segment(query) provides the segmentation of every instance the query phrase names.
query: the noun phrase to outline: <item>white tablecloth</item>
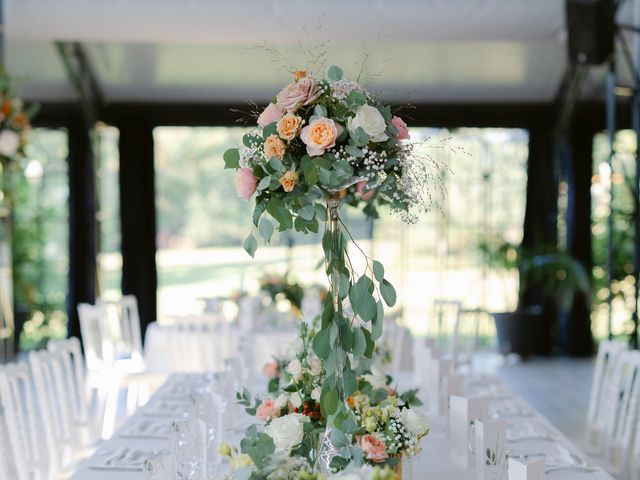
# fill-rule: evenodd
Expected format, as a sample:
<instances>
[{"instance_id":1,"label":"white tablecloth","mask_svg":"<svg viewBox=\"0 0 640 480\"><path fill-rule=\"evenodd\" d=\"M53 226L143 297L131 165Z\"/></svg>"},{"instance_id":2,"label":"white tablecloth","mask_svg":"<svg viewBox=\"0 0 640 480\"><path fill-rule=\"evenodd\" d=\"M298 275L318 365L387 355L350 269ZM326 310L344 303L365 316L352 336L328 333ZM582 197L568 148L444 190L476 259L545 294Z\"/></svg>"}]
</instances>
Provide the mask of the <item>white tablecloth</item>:
<instances>
[{"instance_id":1,"label":"white tablecloth","mask_svg":"<svg viewBox=\"0 0 640 480\"><path fill-rule=\"evenodd\" d=\"M182 350L192 354L200 348L213 351L216 355L213 365L209 366L205 370L221 370L223 359L237 356L242 342L246 345L251 345L252 368L256 371L261 371L265 363L275 356L281 357L285 355L297 338L297 330L294 326L290 328L276 327L270 329L266 328L250 330L244 330L234 325L217 325L213 334L207 337L209 344L202 346L203 336L197 331L182 333L186 341L182 345ZM147 327L145 342L145 362L148 370L158 372L195 371L203 370L199 368L188 368L195 363L184 358L184 352L172 355L176 348L171 348L170 342L176 342L176 329L153 322ZM242 358L249 356L244 352Z\"/></svg>"},{"instance_id":2,"label":"white tablecloth","mask_svg":"<svg viewBox=\"0 0 640 480\"><path fill-rule=\"evenodd\" d=\"M166 389L161 388L152 398L148 405L142 408L126 422L113 438L100 445L95 455L83 463L71 478L75 480L138 480L143 477L140 471L113 470L99 469L98 465L104 464L104 457L123 447L143 449L147 451L160 451L169 448L169 439L127 438L127 431L133 424L148 415L150 408L163 398L163 393ZM466 469L459 466L451 458L449 441L447 437L444 417L429 417L432 429L431 433L422 441L423 451L412 460L413 479L446 480L471 480L475 478L475 472L471 469ZM521 453L552 453L559 445L578 455L584 457L580 450L537 412L533 411L531 415L519 417L506 417L507 423L514 423L519 425L528 424L551 433L557 438L557 442L534 440L520 441L508 446ZM583 479L602 480L612 480L611 476L599 468L596 472L583 472L572 470L559 470L546 475L551 479L579 480ZM231 443L238 442L242 434L241 428L233 432L228 432L225 439ZM407 375L403 375L400 382L401 387L406 388L411 385ZM162 419L169 424L183 413L176 410L175 416L168 416ZM238 424L245 426L252 418L246 416L237 419ZM169 385L185 374L173 374L165 385ZM264 392L264 385L258 385L256 391ZM526 404L522 399L515 397L520 404Z\"/></svg>"}]
</instances>

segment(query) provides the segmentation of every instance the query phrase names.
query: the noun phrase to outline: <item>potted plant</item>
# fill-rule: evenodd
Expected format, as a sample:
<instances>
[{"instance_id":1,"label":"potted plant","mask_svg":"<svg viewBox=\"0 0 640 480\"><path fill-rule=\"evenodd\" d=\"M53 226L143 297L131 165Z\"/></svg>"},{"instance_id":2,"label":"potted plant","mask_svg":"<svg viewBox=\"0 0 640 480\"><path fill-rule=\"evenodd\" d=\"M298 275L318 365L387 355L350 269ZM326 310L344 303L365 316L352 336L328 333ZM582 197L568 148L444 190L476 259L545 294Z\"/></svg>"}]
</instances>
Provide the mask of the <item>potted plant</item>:
<instances>
[{"instance_id":1,"label":"potted plant","mask_svg":"<svg viewBox=\"0 0 640 480\"><path fill-rule=\"evenodd\" d=\"M480 250L484 255L488 266L504 275L511 274L515 268L518 272L519 286L516 307L513 311L491 313L495 321L499 350L503 353L518 353L525 359L531 355L548 355L552 353L554 343L555 316L566 317L578 297L587 301L590 297L590 283L588 273L579 261L566 252L542 248L534 249L527 249L499 238L491 240L483 240L480 244Z\"/></svg>"}]
</instances>

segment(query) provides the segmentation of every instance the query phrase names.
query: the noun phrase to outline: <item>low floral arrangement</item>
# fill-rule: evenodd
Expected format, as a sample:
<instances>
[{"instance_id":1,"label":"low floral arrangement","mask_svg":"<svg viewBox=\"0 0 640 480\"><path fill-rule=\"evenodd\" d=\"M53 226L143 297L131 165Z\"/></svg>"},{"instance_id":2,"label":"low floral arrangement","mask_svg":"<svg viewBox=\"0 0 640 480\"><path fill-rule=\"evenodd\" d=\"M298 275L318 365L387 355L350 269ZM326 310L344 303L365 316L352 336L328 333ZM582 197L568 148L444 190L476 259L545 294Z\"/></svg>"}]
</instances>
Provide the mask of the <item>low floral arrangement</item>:
<instances>
[{"instance_id":1,"label":"low floral arrangement","mask_svg":"<svg viewBox=\"0 0 640 480\"><path fill-rule=\"evenodd\" d=\"M246 390L239 399L267 423L263 432L252 426L241 444L241 452L251 458L250 479L271 478L266 471L283 462L306 461L314 472L328 475L368 463L383 462L391 466L398 462L396 454L417 452L419 441L429 430L411 424L417 418L405 412L410 409L410 402L385 388L371 384L367 376L376 376L374 371L365 371L376 350L376 341L381 338L385 304L392 308L396 301L396 291L386 276L384 266L358 249L366 261L365 272L355 272L347 245L353 238L340 218L340 203L359 208L369 217L377 217L379 207L386 207L411 224L436 203L431 186L441 184L442 165L420 151L417 145L407 141L410 137L406 122L356 81L345 79L340 67L330 66L323 78L296 70L292 82L283 88L257 118L258 127L243 137L243 147L228 149L224 155L225 168L235 169L237 193L247 200L255 198L253 217L254 230L244 241L244 249L253 257L258 246L255 229L267 244L275 231L317 232L324 225L323 245L325 268L331 288L325 299L318 327L304 332L303 345L295 359L285 365L281 362L271 367L281 375L277 383L270 383L274 396L262 401L254 401Z\"/></svg>"},{"instance_id":2,"label":"low floral arrangement","mask_svg":"<svg viewBox=\"0 0 640 480\"><path fill-rule=\"evenodd\" d=\"M22 156L26 145L28 136L31 130L30 120L36 112L37 107L32 107L26 110L23 101L15 94L15 83L13 78L9 76L4 67L0 66L0 161L4 166Z\"/></svg>"},{"instance_id":3,"label":"low floral arrangement","mask_svg":"<svg viewBox=\"0 0 640 480\"><path fill-rule=\"evenodd\" d=\"M281 275L266 275L260 279L260 290L268 294L272 301L276 303L280 297L289 301L294 312L298 315L300 315L302 305L302 301L305 291L302 285L289 279L289 275L279 276Z\"/></svg>"},{"instance_id":4,"label":"low floral arrangement","mask_svg":"<svg viewBox=\"0 0 640 480\"><path fill-rule=\"evenodd\" d=\"M232 478L242 478L249 470L255 479L268 472L268 478L299 478L274 475L273 471L312 474L318 450L318 442L326 427L326 419L323 415L320 403L321 387L324 377L320 360L313 352L309 343L314 335L313 329L303 322L299 329L299 349L292 358L274 360L264 365L263 373L269 381L267 396L253 398L247 389L237 394L238 402L245 406L247 412L264 425L262 438L254 426L247 432L248 438L255 437L257 444L271 452L271 441L274 447L268 463L255 462L254 457L265 454L263 450L253 451L241 443L241 452L225 445L223 453L231 458ZM363 469L364 473L376 474L376 478L386 478L384 472L392 472L397 465L400 456L410 457L420 452L420 440L429 433L429 427L423 415L412 407L422 405L414 389L400 394L392 386L393 378L382 371L382 357L375 355L371 360L362 359L355 368L357 389L345 402L353 413L356 425L350 440L360 456L354 465L365 464L379 469Z\"/></svg>"}]
</instances>

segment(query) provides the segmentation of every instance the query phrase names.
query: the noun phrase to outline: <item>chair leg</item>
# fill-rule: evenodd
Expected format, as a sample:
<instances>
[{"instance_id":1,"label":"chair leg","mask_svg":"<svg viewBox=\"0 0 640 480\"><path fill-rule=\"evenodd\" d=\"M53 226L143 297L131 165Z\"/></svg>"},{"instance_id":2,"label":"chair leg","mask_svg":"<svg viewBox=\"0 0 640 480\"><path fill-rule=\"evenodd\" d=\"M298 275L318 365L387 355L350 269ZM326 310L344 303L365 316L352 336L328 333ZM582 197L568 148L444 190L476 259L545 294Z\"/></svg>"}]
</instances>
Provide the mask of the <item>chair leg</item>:
<instances>
[{"instance_id":1,"label":"chair leg","mask_svg":"<svg viewBox=\"0 0 640 480\"><path fill-rule=\"evenodd\" d=\"M115 427L117 408L119 393L119 387L118 383L112 381L108 388L106 395L105 409L103 418L102 439L109 439L113 434Z\"/></svg>"}]
</instances>

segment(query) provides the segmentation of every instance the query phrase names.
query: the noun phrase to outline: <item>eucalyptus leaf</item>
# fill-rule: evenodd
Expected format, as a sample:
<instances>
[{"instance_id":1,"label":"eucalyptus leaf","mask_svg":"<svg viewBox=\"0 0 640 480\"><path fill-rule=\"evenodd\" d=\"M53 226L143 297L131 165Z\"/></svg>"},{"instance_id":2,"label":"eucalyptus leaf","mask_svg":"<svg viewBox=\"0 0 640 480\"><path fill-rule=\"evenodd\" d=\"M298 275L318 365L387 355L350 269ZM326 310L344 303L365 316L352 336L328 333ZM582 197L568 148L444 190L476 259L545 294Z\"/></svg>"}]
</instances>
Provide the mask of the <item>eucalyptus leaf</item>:
<instances>
[{"instance_id":1,"label":"eucalyptus leaf","mask_svg":"<svg viewBox=\"0 0 640 480\"><path fill-rule=\"evenodd\" d=\"M331 352L330 333L329 329L325 328L317 332L313 339L312 344L314 353L321 359L326 359Z\"/></svg>"},{"instance_id":2,"label":"eucalyptus leaf","mask_svg":"<svg viewBox=\"0 0 640 480\"><path fill-rule=\"evenodd\" d=\"M379 299L376 304L376 314L372 322L371 336L374 341L377 340L381 337L382 333L384 317L384 308L382 303Z\"/></svg>"},{"instance_id":3,"label":"eucalyptus leaf","mask_svg":"<svg viewBox=\"0 0 640 480\"><path fill-rule=\"evenodd\" d=\"M331 81L336 81L341 80L343 75L343 71L340 67L333 65L331 65L328 69L327 74L327 78Z\"/></svg>"},{"instance_id":4,"label":"eucalyptus leaf","mask_svg":"<svg viewBox=\"0 0 640 480\"><path fill-rule=\"evenodd\" d=\"M257 249L257 241L253 234L249 234L245 239L243 245L243 247L248 254L253 258Z\"/></svg>"},{"instance_id":5,"label":"eucalyptus leaf","mask_svg":"<svg viewBox=\"0 0 640 480\"><path fill-rule=\"evenodd\" d=\"M258 229L260 234L267 243L269 242L273 234L274 230L273 224L266 218L262 218L259 223Z\"/></svg>"},{"instance_id":6,"label":"eucalyptus leaf","mask_svg":"<svg viewBox=\"0 0 640 480\"><path fill-rule=\"evenodd\" d=\"M332 389L327 391L324 397L323 401L320 402L324 408L324 411L329 415L333 415L338 409L338 405L340 401L338 397L338 393L336 390Z\"/></svg>"},{"instance_id":7,"label":"eucalyptus leaf","mask_svg":"<svg viewBox=\"0 0 640 480\"><path fill-rule=\"evenodd\" d=\"M239 159L240 161L239 151L236 147L225 151L223 155L223 159L225 164L225 168L229 169L230 168L239 168Z\"/></svg>"},{"instance_id":8,"label":"eucalyptus leaf","mask_svg":"<svg viewBox=\"0 0 640 480\"><path fill-rule=\"evenodd\" d=\"M297 211L298 215L304 219L309 221L313 219L315 215L315 206L311 204L304 207Z\"/></svg>"},{"instance_id":9,"label":"eucalyptus leaf","mask_svg":"<svg viewBox=\"0 0 640 480\"><path fill-rule=\"evenodd\" d=\"M393 307L395 305L397 297L396 292L394 288L385 278L380 285L380 292L385 302L389 307Z\"/></svg>"},{"instance_id":10,"label":"eucalyptus leaf","mask_svg":"<svg viewBox=\"0 0 640 480\"><path fill-rule=\"evenodd\" d=\"M257 189L258 190L260 191L268 188L271 182L272 177L270 176L266 176L262 178L258 184Z\"/></svg>"},{"instance_id":11,"label":"eucalyptus leaf","mask_svg":"<svg viewBox=\"0 0 640 480\"><path fill-rule=\"evenodd\" d=\"M375 279L379 282L382 282L384 278L384 273L385 271L383 265L379 262L374 260L373 263L373 271Z\"/></svg>"}]
</instances>

